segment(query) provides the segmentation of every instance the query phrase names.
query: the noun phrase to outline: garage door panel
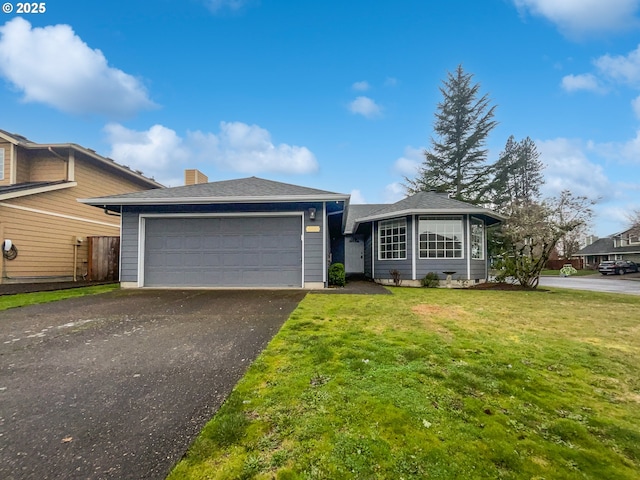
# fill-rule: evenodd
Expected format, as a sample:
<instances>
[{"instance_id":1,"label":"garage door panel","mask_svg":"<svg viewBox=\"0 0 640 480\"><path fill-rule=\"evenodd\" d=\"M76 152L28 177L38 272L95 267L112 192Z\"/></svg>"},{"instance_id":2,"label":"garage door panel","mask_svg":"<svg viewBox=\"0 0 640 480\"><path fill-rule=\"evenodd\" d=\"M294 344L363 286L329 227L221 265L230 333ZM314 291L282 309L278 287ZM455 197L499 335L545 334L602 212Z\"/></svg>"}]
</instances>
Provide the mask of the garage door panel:
<instances>
[{"instance_id":1,"label":"garage door panel","mask_svg":"<svg viewBox=\"0 0 640 480\"><path fill-rule=\"evenodd\" d=\"M187 267L198 267L203 264L202 263L202 259L203 257L201 253L196 253L186 252L184 255L184 266Z\"/></svg>"},{"instance_id":2,"label":"garage door panel","mask_svg":"<svg viewBox=\"0 0 640 480\"><path fill-rule=\"evenodd\" d=\"M222 255L218 253L208 253L208 252L203 254L202 259L202 265L206 265L210 267L217 267L222 265Z\"/></svg>"},{"instance_id":3,"label":"garage door panel","mask_svg":"<svg viewBox=\"0 0 640 480\"><path fill-rule=\"evenodd\" d=\"M169 249L180 250L184 247L183 243L184 241L184 237L180 236L181 237L173 236L167 236L166 239L165 244L165 248Z\"/></svg>"},{"instance_id":4,"label":"garage door panel","mask_svg":"<svg viewBox=\"0 0 640 480\"><path fill-rule=\"evenodd\" d=\"M199 236L188 236L190 237L185 237L184 244L184 248L187 249L200 249L202 246L202 238Z\"/></svg>"},{"instance_id":5,"label":"garage door panel","mask_svg":"<svg viewBox=\"0 0 640 480\"><path fill-rule=\"evenodd\" d=\"M242 244L244 248L251 249L256 249L260 247L261 247L261 239L259 235L251 234L252 235L247 235L242 237Z\"/></svg>"},{"instance_id":6,"label":"garage door panel","mask_svg":"<svg viewBox=\"0 0 640 480\"><path fill-rule=\"evenodd\" d=\"M173 252L165 254L165 264L170 267L176 267L179 269L185 263L184 258L185 256L183 252Z\"/></svg>"},{"instance_id":7,"label":"garage door panel","mask_svg":"<svg viewBox=\"0 0 640 480\"><path fill-rule=\"evenodd\" d=\"M145 286L283 286L300 287L302 283L302 265L301 216L284 217L165 218L147 218L145 229Z\"/></svg>"}]
</instances>

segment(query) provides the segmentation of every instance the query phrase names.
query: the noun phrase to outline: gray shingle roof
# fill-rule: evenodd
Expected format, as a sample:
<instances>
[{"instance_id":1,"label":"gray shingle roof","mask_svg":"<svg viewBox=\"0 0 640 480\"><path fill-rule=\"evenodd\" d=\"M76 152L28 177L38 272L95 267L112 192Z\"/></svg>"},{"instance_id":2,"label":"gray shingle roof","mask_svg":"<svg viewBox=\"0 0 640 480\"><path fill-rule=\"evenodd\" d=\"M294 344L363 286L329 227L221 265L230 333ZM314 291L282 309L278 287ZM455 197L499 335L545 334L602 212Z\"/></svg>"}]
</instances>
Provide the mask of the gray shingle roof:
<instances>
[{"instance_id":1,"label":"gray shingle roof","mask_svg":"<svg viewBox=\"0 0 640 480\"><path fill-rule=\"evenodd\" d=\"M574 256L599 255L622 253L640 253L640 245L631 245L620 247L614 247L614 239L611 237L604 237L606 238L601 238L577 252Z\"/></svg>"},{"instance_id":2,"label":"gray shingle roof","mask_svg":"<svg viewBox=\"0 0 640 480\"><path fill-rule=\"evenodd\" d=\"M182 204L212 202L243 202L254 201L258 202L300 200L346 200L348 195L263 179L255 177L249 177L240 179L212 182L208 183L150 190L126 194L80 200L91 205L104 205L167 204L178 203Z\"/></svg>"},{"instance_id":3,"label":"gray shingle roof","mask_svg":"<svg viewBox=\"0 0 640 480\"><path fill-rule=\"evenodd\" d=\"M379 210L388 206L388 204L351 204L348 206L347 213L344 223L344 234L352 234L357 219L365 217L369 215L375 211Z\"/></svg>"},{"instance_id":4,"label":"gray shingle roof","mask_svg":"<svg viewBox=\"0 0 640 480\"><path fill-rule=\"evenodd\" d=\"M404 215L417 214L475 214L484 218L488 225L500 222L504 218L495 212L461 201L449 198L447 194L430 191L422 191L391 204L376 205L380 208L364 211L356 217L349 212L345 228L345 233L353 233L361 223Z\"/></svg>"}]
</instances>

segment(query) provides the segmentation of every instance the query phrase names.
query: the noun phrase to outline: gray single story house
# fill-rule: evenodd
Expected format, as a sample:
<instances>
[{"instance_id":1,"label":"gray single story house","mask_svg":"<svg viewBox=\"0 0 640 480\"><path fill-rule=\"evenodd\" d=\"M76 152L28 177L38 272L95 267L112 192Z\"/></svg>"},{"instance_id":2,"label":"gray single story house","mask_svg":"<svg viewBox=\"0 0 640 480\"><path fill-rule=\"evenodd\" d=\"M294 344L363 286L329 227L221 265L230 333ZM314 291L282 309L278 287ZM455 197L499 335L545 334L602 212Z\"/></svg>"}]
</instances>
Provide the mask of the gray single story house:
<instances>
[{"instance_id":1,"label":"gray single story house","mask_svg":"<svg viewBox=\"0 0 640 480\"><path fill-rule=\"evenodd\" d=\"M104 209L105 213L120 215L121 225L120 281L123 287L237 287L326 288L329 264L337 262L345 263L347 273L364 275L381 283L391 283L393 270L399 273L404 285L418 284L427 272L434 272L445 279L445 272L455 272L454 278L476 283L488 279L486 227L502 221L502 217L489 210L448 198L446 194L420 192L393 204L349 205L349 195L251 177L240 179L197 184L80 200L84 203Z\"/></svg>"}]
</instances>

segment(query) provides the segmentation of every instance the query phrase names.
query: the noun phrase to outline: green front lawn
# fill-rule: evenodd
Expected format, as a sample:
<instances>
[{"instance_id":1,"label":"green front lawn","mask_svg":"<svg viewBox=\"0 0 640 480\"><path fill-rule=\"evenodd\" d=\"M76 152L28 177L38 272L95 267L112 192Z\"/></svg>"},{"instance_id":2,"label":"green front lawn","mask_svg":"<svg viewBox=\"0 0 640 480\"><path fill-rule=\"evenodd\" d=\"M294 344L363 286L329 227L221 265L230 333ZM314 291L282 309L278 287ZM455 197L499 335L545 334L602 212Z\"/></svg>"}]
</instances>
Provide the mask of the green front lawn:
<instances>
[{"instance_id":1,"label":"green front lawn","mask_svg":"<svg viewBox=\"0 0 640 480\"><path fill-rule=\"evenodd\" d=\"M44 292L35 292L31 293L0 296L0 311L12 308L21 307L34 304L47 303L69 298L102 293L114 290L119 288L119 284L104 285L89 287L76 288L52 291Z\"/></svg>"},{"instance_id":2,"label":"green front lawn","mask_svg":"<svg viewBox=\"0 0 640 480\"><path fill-rule=\"evenodd\" d=\"M308 295L253 365L168 478L173 479L234 479L241 478L280 479L405 478L462 479L639 479L640 471L640 297L561 290L520 292L395 288L390 296Z\"/></svg>"}]
</instances>

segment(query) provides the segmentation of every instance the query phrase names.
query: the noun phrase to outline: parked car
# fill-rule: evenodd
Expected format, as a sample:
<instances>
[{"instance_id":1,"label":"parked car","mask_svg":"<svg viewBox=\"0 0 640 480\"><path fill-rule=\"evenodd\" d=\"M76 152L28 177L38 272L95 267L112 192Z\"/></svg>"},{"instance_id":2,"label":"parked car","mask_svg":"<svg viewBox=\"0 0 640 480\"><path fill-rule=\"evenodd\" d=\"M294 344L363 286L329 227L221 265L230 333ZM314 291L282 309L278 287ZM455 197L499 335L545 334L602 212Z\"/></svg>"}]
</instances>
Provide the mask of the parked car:
<instances>
[{"instance_id":1,"label":"parked car","mask_svg":"<svg viewBox=\"0 0 640 480\"><path fill-rule=\"evenodd\" d=\"M604 261L600 263L598 267L598 271L603 275L614 274L618 275L622 275L626 273L638 273L638 265L634 262L623 260L618 260L616 261Z\"/></svg>"}]
</instances>

